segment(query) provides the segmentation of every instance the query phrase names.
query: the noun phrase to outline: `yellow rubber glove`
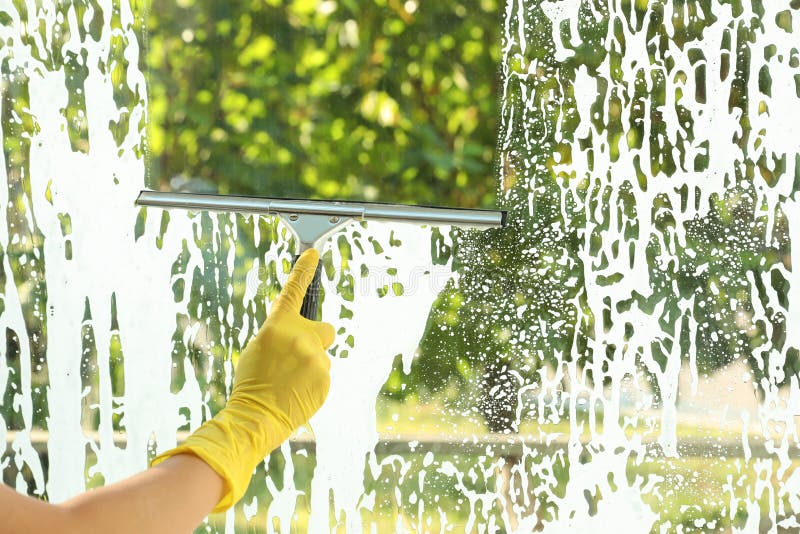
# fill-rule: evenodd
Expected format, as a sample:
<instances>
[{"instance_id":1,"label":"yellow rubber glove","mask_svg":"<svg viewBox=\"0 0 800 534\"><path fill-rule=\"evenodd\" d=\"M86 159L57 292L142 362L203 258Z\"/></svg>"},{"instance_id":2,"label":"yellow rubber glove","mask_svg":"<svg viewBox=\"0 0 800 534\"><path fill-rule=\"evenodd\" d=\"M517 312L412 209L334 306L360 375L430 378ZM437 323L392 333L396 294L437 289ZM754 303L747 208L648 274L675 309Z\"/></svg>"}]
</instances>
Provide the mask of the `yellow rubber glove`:
<instances>
[{"instance_id":1,"label":"yellow rubber glove","mask_svg":"<svg viewBox=\"0 0 800 534\"><path fill-rule=\"evenodd\" d=\"M243 496L255 467L266 455L289 437L293 431L305 423L319 409L327 395L330 384L330 361L325 350L334 342L335 334L333 326L327 323L307 320L299 314L306 290L312 279L319 259L318 253L311 248L301 255L280 295L274 304L266 321L242 352L236 369L232 392L225 407L212 419L206 422L181 445L156 457L150 465L155 465L175 455L189 453L200 457L226 481L225 493L213 511L221 512L233 505Z\"/></svg>"}]
</instances>

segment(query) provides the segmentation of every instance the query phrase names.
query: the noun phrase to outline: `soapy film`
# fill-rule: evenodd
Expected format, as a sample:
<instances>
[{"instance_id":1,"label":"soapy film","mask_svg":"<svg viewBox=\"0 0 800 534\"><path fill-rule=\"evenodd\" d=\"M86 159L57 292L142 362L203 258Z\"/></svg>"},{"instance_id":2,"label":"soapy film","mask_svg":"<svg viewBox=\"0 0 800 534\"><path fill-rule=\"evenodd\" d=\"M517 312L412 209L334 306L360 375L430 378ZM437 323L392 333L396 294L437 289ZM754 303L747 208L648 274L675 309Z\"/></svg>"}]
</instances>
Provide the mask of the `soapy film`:
<instances>
[{"instance_id":1,"label":"soapy film","mask_svg":"<svg viewBox=\"0 0 800 534\"><path fill-rule=\"evenodd\" d=\"M507 2L504 15L499 187L517 225L505 252L527 264L513 266L523 304L512 291L495 296L488 314L513 356L487 353L482 357L508 360L499 389L515 398L507 435L434 436L450 449L416 437L388 448L378 434L375 411L394 409L378 394L401 353L404 373L414 373L413 354L440 284L420 282L415 291L401 291L416 267L431 264L432 230L376 224L351 228L324 251L327 290L322 314L341 328L335 345L330 399L312 423L315 439L302 432L258 469L246 498L223 518L214 518L200 531L322 531L339 524L349 530L476 531L586 530L613 523L638 531L678 528L752 532L794 527L800 488L794 462L800 392L795 371L799 340L797 253L789 247L800 226L797 202L800 95L797 9L718 2ZM2 2L2 120L5 224L0 225L6 346L0 376L4 479L22 491L60 501L90 486L118 480L143 468L154 449L164 450L222 406L238 353L263 319L289 265L291 245L277 222L247 217L137 210L132 202L144 182L146 91L134 16L127 2L30 3ZM473 299L490 299L480 280L481 248L466 242L455 280ZM361 292L362 268L395 271L401 285ZM403 318L401 335L388 330L387 318ZM449 432L447 411L439 435Z\"/></svg>"},{"instance_id":2,"label":"soapy film","mask_svg":"<svg viewBox=\"0 0 800 534\"><path fill-rule=\"evenodd\" d=\"M800 49L797 38L800 10L785 4L738 2L519 2L507 2L504 41L501 158L507 200L534 220L533 233L546 238L530 252L562 267L560 281L575 318L568 333L583 341L554 354L545 347L539 357L552 363L539 382L527 383L541 408L562 394L569 406L540 416L570 421L564 454L569 473L557 484L537 490L550 513L538 526L583 528L622 521L636 531L672 529L770 531L797 526L796 422L798 391L797 252L790 246L798 234L799 140L795 118L800 110ZM576 418L575 406L588 412L588 428ZM549 217L553 224L547 230L536 227Z\"/></svg>"}]
</instances>

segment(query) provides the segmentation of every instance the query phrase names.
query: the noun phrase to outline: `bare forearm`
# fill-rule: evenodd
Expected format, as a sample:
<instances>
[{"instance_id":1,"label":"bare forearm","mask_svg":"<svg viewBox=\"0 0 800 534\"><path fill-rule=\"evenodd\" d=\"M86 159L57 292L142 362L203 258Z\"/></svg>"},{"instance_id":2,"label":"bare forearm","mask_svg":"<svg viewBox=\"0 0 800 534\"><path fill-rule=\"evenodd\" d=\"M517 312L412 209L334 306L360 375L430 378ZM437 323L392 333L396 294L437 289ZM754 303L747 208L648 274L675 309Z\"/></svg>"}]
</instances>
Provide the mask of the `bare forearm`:
<instances>
[{"instance_id":1,"label":"bare forearm","mask_svg":"<svg viewBox=\"0 0 800 534\"><path fill-rule=\"evenodd\" d=\"M118 483L82 494L60 505L53 505L18 494L4 486L0 495L0 517L5 517L0 532L29 533L50 532L75 533L100 533L131 534L144 532L169 534L191 532L211 510L218 501L223 491L223 480L204 461L190 455L178 455L153 468Z\"/></svg>"},{"instance_id":2,"label":"bare forearm","mask_svg":"<svg viewBox=\"0 0 800 534\"><path fill-rule=\"evenodd\" d=\"M3 519L0 523L0 534L22 533L57 532L62 524L64 524L65 516L63 509L40 500L22 495L7 486L0 484L0 515Z\"/></svg>"}]
</instances>

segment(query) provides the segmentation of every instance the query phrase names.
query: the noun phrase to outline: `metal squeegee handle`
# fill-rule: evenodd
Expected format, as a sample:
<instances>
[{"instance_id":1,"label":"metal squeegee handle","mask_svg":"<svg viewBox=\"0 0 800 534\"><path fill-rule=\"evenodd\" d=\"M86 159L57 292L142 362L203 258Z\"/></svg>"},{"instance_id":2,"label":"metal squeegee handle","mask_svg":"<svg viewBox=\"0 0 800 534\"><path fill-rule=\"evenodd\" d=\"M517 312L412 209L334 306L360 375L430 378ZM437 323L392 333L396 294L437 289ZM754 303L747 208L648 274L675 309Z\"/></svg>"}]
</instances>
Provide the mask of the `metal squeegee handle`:
<instances>
[{"instance_id":1,"label":"metal squeegee handle","mask_svg":"<svg viewBox=\"0 0 800 534\"><path fill-rule=\"evenodd\" d=\"M327 216L344 217L436 225L455 225L460 227L481 229L502 227L506 225L507 211L497 210L454 208L362 202L254 197L154 191L143 190L135 203L142 206L236 212L272 215L289 214L318 214Z\"/></svg>"}]
</instances>

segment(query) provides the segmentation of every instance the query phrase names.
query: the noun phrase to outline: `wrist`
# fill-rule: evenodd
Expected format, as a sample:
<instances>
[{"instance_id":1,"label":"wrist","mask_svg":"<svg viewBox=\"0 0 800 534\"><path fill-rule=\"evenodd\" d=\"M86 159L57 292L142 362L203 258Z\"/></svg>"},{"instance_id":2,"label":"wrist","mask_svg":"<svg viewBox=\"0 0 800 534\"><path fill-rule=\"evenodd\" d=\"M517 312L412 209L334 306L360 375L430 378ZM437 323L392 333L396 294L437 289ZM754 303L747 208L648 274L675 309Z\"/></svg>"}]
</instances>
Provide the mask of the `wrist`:
<instances>
[{"instance_id":1,"label":"wrist","mask_svg":"<svg viewBox=\"0 0 800 534\"><path fill-rule=\"evenodd\" d=\"M274 416L252 408L249 403L243 403L232 397L226 406L213 418L202 425L177 447L162 454L153 460L150 466L155 466L167 459L180 454L191 454L201 459L223 479L225 487L222 497L212 512L222 512L237 502L244 494L249 484L253 471L269 452L280 444L285 438L280 430L282 425L274 421Z\"/></svg>"},{"instance_id":2,"label":"wrist","mask_svg":"<svg viewBox=\"0 0 800 534\"><path fill-rule=\"evenodd\" d=\"M293 430L290 423L284 414L268 405L260 403L241 395L233 394L225 406L217 415L229 425L232 433L240 442L249 443L257 454L262 459L287 439L291 434Z\"/></svg>"}]
</instances>

